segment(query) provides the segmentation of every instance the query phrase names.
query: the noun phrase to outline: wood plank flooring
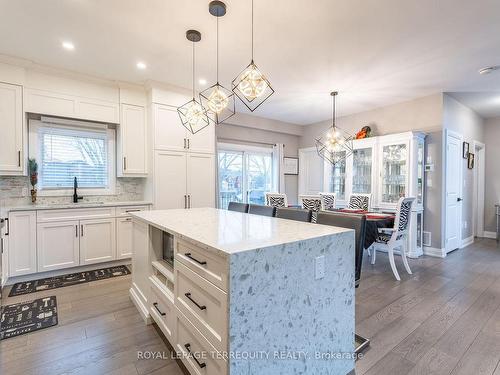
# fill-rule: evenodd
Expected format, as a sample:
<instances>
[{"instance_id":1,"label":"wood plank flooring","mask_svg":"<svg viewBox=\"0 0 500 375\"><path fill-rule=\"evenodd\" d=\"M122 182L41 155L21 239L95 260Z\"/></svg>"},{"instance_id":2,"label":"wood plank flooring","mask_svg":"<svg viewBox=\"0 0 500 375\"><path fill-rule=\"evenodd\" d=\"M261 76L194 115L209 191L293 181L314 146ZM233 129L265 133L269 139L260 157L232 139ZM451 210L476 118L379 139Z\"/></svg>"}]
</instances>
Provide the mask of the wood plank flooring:
<instances>
[{"instance_id":1,"label":"wood plank flooring","mask_svg":"<svg viewBox=\"0 0 500 375\"><path fill-rule=\"evenodd\" d=\"M401 282L394 281L386 256L377 253L377 265L371 266L367 256L364 262L361 284L356 291L356 332L371 339L371 347L356 364L356 375L398 375L405 374L500 375L500 250L492 240L478 240L473 246L450 253L446 259L426 257L409 261L414 275L404 275L400 259L396 259L402 275ZM128 296L131 276L116 278L16 297L5 298L4 303L9 304L54 294L58 297L59 319L58 326L0 342L0 374L47 374L180 375L184 373L173 359L139 360L137 351L164 351L168 357L169 348L154 326L145 326Z\"/></svg>"}]
</instances>

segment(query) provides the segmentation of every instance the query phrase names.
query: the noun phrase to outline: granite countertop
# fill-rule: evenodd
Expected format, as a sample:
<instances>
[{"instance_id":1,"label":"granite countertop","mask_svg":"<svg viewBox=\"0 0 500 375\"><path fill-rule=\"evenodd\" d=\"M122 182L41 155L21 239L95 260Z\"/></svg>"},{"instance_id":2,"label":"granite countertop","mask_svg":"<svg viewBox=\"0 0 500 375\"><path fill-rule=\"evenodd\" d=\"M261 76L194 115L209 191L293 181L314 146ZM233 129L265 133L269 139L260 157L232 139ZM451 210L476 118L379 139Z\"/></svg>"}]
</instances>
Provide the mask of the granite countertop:
<instances>
[{"instance_id":1,"label":"granite countertop","mask_svg":"<svg viewBox=\"0 0 500 375\"><path fill-rule=\"evenodd\" d=\"M262 216L242 213L212 208L196 208L190 209L156 210L130 213L132 216L159 229L196 243L207 249L215 250L225 255L262 248L338 234L352 231L353 230L336 227Z\"/></svg>"},{"instance_id":2,"label":"granite countertop","mask_svg":"<svg viewBox=\"0 0 500 375\"><path fill-rule=\"evenodd\" d=\"M2 210L3 212L7 213L11 211L19 211L40 210L63 209L88 208L110 207L127 206L146 205L150 205L153 203L149 201L119 201L93 202L89 201L87 202L74 203L69 202L69 203L41 204L32 204L20 206L7 207L3 207ZM71 197L67 198L71 200Z\"/></svg>"}]
</instances>

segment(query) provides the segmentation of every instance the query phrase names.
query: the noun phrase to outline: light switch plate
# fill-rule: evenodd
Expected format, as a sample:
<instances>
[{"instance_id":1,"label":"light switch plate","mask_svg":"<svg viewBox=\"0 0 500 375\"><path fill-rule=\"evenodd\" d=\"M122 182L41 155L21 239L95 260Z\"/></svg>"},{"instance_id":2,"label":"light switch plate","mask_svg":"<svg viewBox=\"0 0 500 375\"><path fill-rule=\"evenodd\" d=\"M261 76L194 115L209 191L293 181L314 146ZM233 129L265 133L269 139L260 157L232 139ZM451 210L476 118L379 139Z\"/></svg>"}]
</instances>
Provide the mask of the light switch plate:
<instances>
[{"instance_id":1,"label":"light switch plate","mask_svg":"<svg viewBox=\"0 0 500 375\"><path fill-rule=\"evenodd\" d=\"M315 279L317 280L321 279L325 277L325 256L320 256L315 258Z\"/></svg>"}]
</instances>

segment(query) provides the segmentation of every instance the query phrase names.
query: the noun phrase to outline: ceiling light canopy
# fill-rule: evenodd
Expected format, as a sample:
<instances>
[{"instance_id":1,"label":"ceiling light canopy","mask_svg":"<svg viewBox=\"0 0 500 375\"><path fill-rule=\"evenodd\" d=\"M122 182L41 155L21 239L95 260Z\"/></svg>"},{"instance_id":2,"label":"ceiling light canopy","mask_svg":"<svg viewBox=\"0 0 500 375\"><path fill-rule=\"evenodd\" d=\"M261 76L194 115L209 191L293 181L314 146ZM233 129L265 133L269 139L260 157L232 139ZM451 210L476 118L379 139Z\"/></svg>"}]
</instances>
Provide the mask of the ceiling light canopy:
<instances>
[{"instance_id":1,"label":"ceiling light canopy","mask_svg":"<svg viewBox=\"0 0 500 375\"><path fill-rule=\"evenodd\" d=\"M346 132L336 126L336 97L339 93L335 91L331 93L332 98L332 125L323 135L323 136L315 140L317 151L320 157L332 164L334 166L343 161L353 153L353 137Z\"/></svg>"},{"instance_id":2,"label":"ceiling light canopy","mask_svg":"<svg viewBox=\"0 0 500 375\"><path fill-rule=\"evenodd\" d=\"M251 61L249 65L242 71L238 75L232 82L232 91L250 111L254 111L275 92L270 83L254 62L254 2L252 1L252 14L251 18L252 28L252 40Z\"/></svg>"},{"instance_id":3,"label":"ceiling light canopy","mask_svg":"<svg viewBox=\"0 0 500 375\"><path fill-rule=\"evenodd\" d=\"M214 123L219 124L232 117L235 113L235 102L233 92L219 83L219 18L226 14L226 5L221 1L211 1L209 4L209 13L216 17L216 83L200 93L200 100L202 105L206 107L210 118Z\"/></svg>"},{"instance_id":4,"label":"ceiling light canopy","mask_svg":"<svg viewBox=\"0 0 500 375\"><path fill-rule=\"evenodd\" d=\"M206 109L202 105L202 104L195 99L195 43L201 41L201 33L196 30L188 30L186 33L186 38L192 42L192 100L177 108L177 111L183 126L193 134L198 132L208 126L210 122Z\"/></svg>"}]
</instances>

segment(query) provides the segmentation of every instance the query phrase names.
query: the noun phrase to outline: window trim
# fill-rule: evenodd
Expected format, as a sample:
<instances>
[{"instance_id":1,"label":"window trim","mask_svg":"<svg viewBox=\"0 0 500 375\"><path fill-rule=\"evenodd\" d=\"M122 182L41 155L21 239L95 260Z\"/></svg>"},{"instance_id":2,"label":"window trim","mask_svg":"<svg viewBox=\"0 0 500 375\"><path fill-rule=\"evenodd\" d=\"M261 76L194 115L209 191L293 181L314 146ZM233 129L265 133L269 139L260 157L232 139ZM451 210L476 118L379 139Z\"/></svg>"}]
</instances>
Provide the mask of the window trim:
<instances>
[{"instance_id":1,"label":"window trim","mask_svg":"<svg viewBox=\"0 0 500 375\"><path fill-rule=\"evenodd\" d=\"M41 159L39 147L38 130L40 126L48 126L61 129L89 131L106 130L108 141L108 176L109 186L106 188L90 188L78 187L79 194L86 196L116 195L116 162L115 158L116 152L116 133L115 129L110 129L106 124L90 123L79 122L74 125L69 125L71 120L68 120L68 125L62 124L60 119L56 122L52 122L47 118L43 118L44 121L30 119L28 128L29 148L29 157L40 161ZM63 189L57 189L49 188L45 189L38 187L38 195L47 197L64 196L73 196L73 188Z\"/></svg>"}]
</instances>

